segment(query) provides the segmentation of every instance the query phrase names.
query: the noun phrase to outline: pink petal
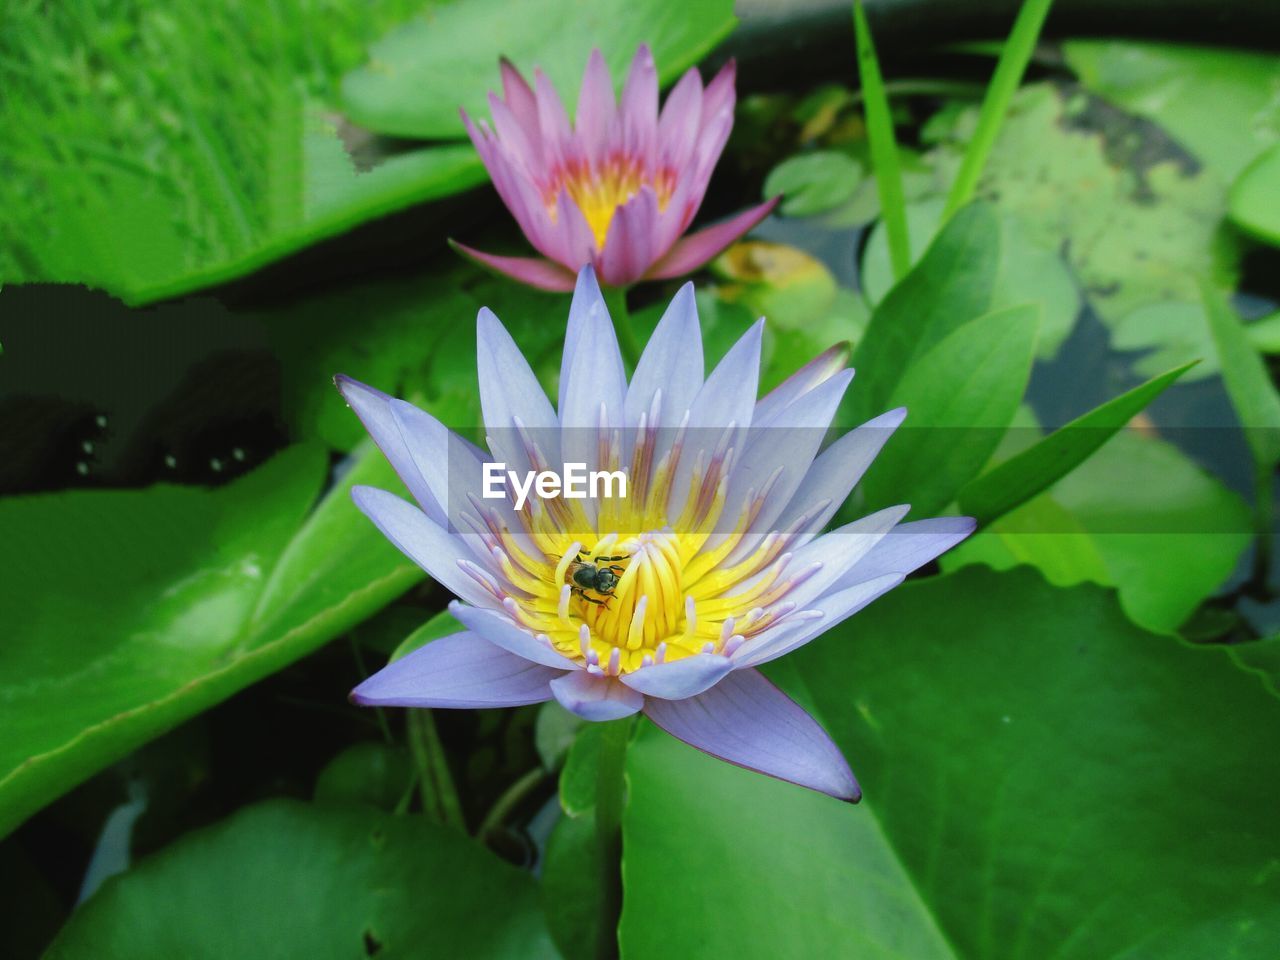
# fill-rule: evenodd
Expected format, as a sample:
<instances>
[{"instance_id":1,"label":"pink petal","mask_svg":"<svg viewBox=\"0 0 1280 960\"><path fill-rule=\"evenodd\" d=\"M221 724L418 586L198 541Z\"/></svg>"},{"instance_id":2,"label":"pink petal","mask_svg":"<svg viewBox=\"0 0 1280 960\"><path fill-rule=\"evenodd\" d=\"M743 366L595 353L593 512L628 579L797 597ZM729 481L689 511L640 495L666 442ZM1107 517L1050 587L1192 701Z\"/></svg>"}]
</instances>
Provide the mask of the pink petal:
<instances>
[{"instance_id":1,"label":"pink petal","mask_svg":"<svg viewBox=\"0 0 1280 960\"><path fill-rule=\"evenodd\" d=\"M700 695L684 700L647 699L643 710L650 719L673 736L719 759L855 803L862 796L853 774L838 747L812 717L754 669L737 670Z\"/></svg>"},{"instance_id":2,"label":"pink petal","mask_svg":"<svg viewBox=\"0 0 1280 960\"><path fill-rule=\"evenodd\" d=\"M709 261L750 230L771 213L781 198L776 197L756 207L746 210L727 220L684 237L678 241L664 257L651 267L643 278L647 280L667 279L684 275L691 272Z\"/></svg>"},{"instance_id":3,"label":"pink petal","mask_svg":"<svg viewBox=\"0 0 1280 960\"><path fill-rule=\"evenodd\" d=\"M534 93L517 69L505 56L499 60L506 105L510 108L513 118L523 130L530 143L536 143L539 137L538 107Z\"/></svg>"},{"instance_id":4,"label":"pink petal","mask_svg":"<svg viewBox=\"0 0 1280 960\"><path fill-rule=\"evenodd\" d=\"M558 248L555 259L569 270L575 273L583 267L594 262L596 250L595 238L583 214L566 190L562 189L557 198L555 226Z\"/></svg>"},{"instance_id":5,"label":"pink petal","mask_svg":"<svg viewBox=\"0 0 1280 960\"><path fill-rule=\"evenodd\" d=\"M621 112L624 141L623 148L627 154L641 157L646 168L652 167L656 157L658 113L658 78L653 56L647 44L641 44L636 53L623 89L621 101Z\"/></svg>"},{"instance_id":6,"label":"pink petal","mask_svg":"<svg viewBox=\"0 0 1280 960\"><path fill-rule=\"evenodd\" d=\"M450 244L455 250L479 264L534 288L554 292L568 292L574 288L574 275L562 266L545 259L502 256L485 253L450 239Z\"/></svg>"},{"instance_id":7,"label":"pink petal","mask_svg":"<svg viewBox=\"0 0 1280 960\"><path fill-rule=\"evenodd\" d=\"M571 129L569 119L562 102L552 83L540 69L535 69L535 95L539 128L542 147L542 164L545 169L552 169L562 166L570 155Z\"/></svg>"},{"instance_id":8,"label":"pink petal","mask_svg":"<svg viewBox=\"0 0 1280 960\"><path fill-rule=\"evenodd\" d=\"M592 51L585 70L580 91L575 120L575 130L584 153L594 167L603 163L607 151L609 135L615 119L616 107L611 78L603 57L598 48Z\"/></svg>"},{"instance_id":9,"label":"pink petal","mask_svg":"<svg viewBox=\"0 0 1280 960\"><path fill-rule=\"evenodd\" d=\"M462 632L438 639L388 665L360 684L350 695L353 702L363 706L389 706L455 708L511 707L547 701L552 697L550 683L562 673L505 652L470 632Z\"/></svg>"},{"instance_id":10,"label":"pink petal","mask_svg":"<svg viewBox=\"0 0 1280 960\"><path fill-rule=\"evenodd\" d=\"M598 257L599 277L607 286L628 287L640 279L656 257L654 246L658 216L658 200L653 188L646 184L624 204L616 210L610 222L604 246Z\"/></svg>"},{"instance_id":11,"label":"pink petal","mask_svg":"<svg viewBox=\"0 0 1280 960\"><path fill-rule=\"evenodd\" d=\"M682 170L696 147L702 104L702 83L696 68L690 68L669 95L663 107L658 123L659 156L658 163L663 167L677 172Z\"/></svg>"}]
</instances>

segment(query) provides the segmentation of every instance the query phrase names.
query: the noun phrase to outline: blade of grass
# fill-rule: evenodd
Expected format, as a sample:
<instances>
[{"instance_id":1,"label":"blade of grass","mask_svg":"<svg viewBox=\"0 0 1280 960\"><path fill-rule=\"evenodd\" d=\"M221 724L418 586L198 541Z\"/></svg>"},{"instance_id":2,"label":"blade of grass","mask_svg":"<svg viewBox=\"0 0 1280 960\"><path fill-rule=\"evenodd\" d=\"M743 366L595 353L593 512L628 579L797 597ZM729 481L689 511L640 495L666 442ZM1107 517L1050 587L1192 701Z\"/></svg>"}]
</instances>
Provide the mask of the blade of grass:
<instances>
[{"instance_id":1,"label":"blade of grass","mask_svg":"<svg viewBox=\"0 0 1280 960\"><path fill-rule=\"evenodd\" d=\"M1040 440L1036 444L971 481L957 496L961 510L975 518L980 526L984 526L1029 500L1075 469L1183 374L1198 362L1197 360L1168 371L1093 409Z\"/></svg>"},{"instance_id":2,"label":"blade of grass","mask_svg":"<svg viewBox=\"0 0 1280 960\"><path fill-rule=\"evenodd\" d=\"M1254 585L1259 594L1266 594L1272 557L1272 530L1274 523L1274 472L1280 457L1280 399L1263 359L1249 338L1243 323L1222 294L1206 281L1201 282L1201 292L1226 391L1240 421L1254 460L1255 513L1258 541Z\"/></svg>"},{"instance_id":3,"label":"blade of grass","mask_svg":"<svg viewBox=\"0 0 1280 960\"><path fill-rule=\"evenodd\" d=\"M944 212L944 221L971 199L1007 111L1011 99L1020 83L1053 0L1025 0L1020 10L1008 39L1004 45L981 108L976 130L963 159L960 170L952 186Z\"/></svg>"},{"instance_id":4,"label":"blade of grass","mask_svg":"<svg viewBox=\"0 0 1280 960\"><path fill-rule=\"evenodd\" d=\"M877 184L882 216L885 224L892 268L895 280L901 279L911 268L911 256L900 165L893 124L887 94L861 0L855 0L853 13L858 63L872 165Z\"/></svg>"}]
</instances>

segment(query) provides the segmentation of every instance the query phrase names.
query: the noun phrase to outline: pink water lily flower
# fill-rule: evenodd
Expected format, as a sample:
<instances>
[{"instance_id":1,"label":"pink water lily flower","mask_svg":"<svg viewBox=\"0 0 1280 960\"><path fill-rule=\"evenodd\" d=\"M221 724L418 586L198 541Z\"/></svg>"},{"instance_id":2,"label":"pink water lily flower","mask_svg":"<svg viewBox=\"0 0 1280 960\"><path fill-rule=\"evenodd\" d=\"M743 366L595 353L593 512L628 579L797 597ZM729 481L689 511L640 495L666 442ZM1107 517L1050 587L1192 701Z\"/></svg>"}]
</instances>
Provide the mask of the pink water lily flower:
<instances>
[{"instance_id":1,"label":"pink water lily flower","mask_svg":"<svg viewBox=\"0 0 1280 960\"><path fill-rule=\"evenodd\" d=\"M702 202L710 177L732 129L735 99L733 62L727 64L704 90L697 69L690 68L672 91L659 115L657 74L648 46L639 47L618 104L601 52L592 51L582 82L575 123L571 125L557 92L542 71L535 69L533 89L507 60L501 64L504 99L489 93L493 125L461 116L498 192L530 242L546 259L498 256L455 244L460 251L489 267L532 286L553 291L571 291L577 270L590 263L604 285L623 288L643 279L662 279L685 275L708 261L762 220L775 207L776 199L742 212L724 222L684 236Z\"/></svg>"},{"instance_id":2,"label":"pink water lily flower","mask_svg":"<svg viewBox=\"0 0 1280 960\"><path fill-rule=\"evenodd\" d=\"M469 443L424 411L342 376L337 385L419 504L364 485L353 489L355 503L393 543L459 599L449 609L464 628L389 664L352 691L356 704L483 709L555 700L587 720L606 721L642 712L661 728L712 755L849 801L861 795L848 765L824 729L756 669L828 631L969 534L974 522L956 517L901 523L908 507L892 507L822 533L906 412L888 412L821 448L826 432L852 376L842 349L829 350L757 401L762 322L752 326L707 376L692 285L686 283L666 310L628 383L612 323L592 270L585 268L572 298L556 408L507 331L486 308L477 322L479 390L489 451ZM528 470L579 461L628 476L626 497L530 500L517 510L512 496L481 495L489 464Z\"/></svg>"}]
</instances>

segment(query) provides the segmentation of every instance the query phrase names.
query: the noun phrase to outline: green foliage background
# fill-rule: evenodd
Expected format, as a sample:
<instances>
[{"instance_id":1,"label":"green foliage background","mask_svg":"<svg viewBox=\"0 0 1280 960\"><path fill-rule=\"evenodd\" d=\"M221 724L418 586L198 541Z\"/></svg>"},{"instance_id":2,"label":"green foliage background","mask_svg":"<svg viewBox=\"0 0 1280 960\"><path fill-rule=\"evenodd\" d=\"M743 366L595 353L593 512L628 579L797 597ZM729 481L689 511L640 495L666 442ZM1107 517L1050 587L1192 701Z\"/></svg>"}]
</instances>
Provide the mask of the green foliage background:
<instances>
[{"instance_id":1,"label":"green foliage background","mask_svg":"<svg viewBox=\"0 0 1280 960\"><path fill-rule=\"evenodd\" d=\"M983 121L971 79L887 75L883 90L902 144L876 170L864 120L879 101L850 78L799 88L785 76L753 77L708 203L710 218L784 191L783 211L696 278L708 363L760 314L769 316L763 382L771 386L832 342L849 341L858 375L840 420L844 429L900 404L924 430L895 437L844 511L851 516L909 498L914 517L969 511L983 528L938 565L770 671L838 739L867 793L856 808L714 761L641 723L627 756L621 956L929 958L1271 957L1280 938L1280 640L1271 552L1280 412L1269 356L1280 349L1274 285L1280 187L1280 58L1269 54L1133 41L1068 40L1041 46L1037 76L1014 92L971 203L948 217L947 193ZM458 104L482 116L499 55L546 67L571 102L589 48L601 46L618 77L637 42L652 44L664 83L721 59L736 36L731 2L283 0L207 4L13 0L0 27L0 383L0 415L23 456L46 442L18 402L62 390L59 344L21 293L47 282L87 287L85 303L119 308L122 351L144 318L248 330L273 361L278 442L221 476L180 483L160 470L123 482L47 472L0 497L0 881L15 919L0 931L4 956L590 957L615 938L602 925L593 806L598 732L553 705L465 715L356 711L344 694L386 660L452 631L443 596L351 507L350 486L398 484L329 382L340 371L417 402L473 434L479 417L471 320L482 305L500 315L553 396L568 299L521 289L457 262L443 241L480 234L519 249L457 119ZM636 327L650 331L675 285L632 291ZM911 272L896 277L886 222L906 225ZM876 175L901 178L901 209L884 212ZM1190 441L1208 429L1230 438L1207 452ZM245 390L230 376L209 391Z\"/></svg>"}]
</instances>

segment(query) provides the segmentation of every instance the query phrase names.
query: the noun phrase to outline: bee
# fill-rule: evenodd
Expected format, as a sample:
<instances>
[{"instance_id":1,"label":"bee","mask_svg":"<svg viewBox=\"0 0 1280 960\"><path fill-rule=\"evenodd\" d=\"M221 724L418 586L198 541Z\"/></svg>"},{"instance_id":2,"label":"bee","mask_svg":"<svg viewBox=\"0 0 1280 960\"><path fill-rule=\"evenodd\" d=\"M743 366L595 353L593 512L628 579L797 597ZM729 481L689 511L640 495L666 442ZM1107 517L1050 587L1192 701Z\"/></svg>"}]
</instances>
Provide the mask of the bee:
<instances>
[{"instance_id":1,"label":"bee","mask_svg":"<svg viewBox=\"0 0 1280 960\"><path fill-rule=\"evenodd\" d=\"M566 582L571 584L572 593L581 597L588 602L608 608L608 598L611 597L621 574L625 572L625 568L617 565L617 561L627 560L627 556L611 556L599 557L594 561L586 560L583 553L579 552L578 559L570 563L566 572ZM606 598L601 601L585 594L588 589Z\"/></svg>"}]
</instances>

